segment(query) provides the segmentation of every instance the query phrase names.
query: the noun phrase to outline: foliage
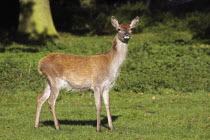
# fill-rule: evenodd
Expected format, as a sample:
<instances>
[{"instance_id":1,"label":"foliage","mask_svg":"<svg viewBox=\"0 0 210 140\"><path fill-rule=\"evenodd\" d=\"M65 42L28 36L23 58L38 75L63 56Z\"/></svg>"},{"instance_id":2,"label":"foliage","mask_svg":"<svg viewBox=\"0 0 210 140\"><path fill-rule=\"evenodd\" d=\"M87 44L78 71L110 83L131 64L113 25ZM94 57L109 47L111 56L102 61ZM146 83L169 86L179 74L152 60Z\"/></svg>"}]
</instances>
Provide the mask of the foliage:
<instances>
[{"instance_id":1,"label":"foliage","mask_svg":"<svg viewBox=\"0 0 210 140\"><path fill-rule=\"evenodd\" d=\"M148 9L147 5L143 1L137 2L129 2L129 1L122 4L98 4L97 6L84 8L78 7L71 7L70 5L63 8L58 6L59 7L52 6L52 11L54 16L56 27L60 30L69 31L75 34L88 34L92 35L97 34L99 35L113 33L111 29L112 29L110 22L110 18L112 15L117 17L120 23L128 23L134 18L139 15L140 19L140 23L135 32L158 32L167 30L187 32L192 32L193 38L198 39L204 39L209 38L209 33L210 25L209 18L210 20L209 14L210 15L208 11L186 11L180 10L175 8L162 10L160 9ZM58 10L58 8L62 8ZM69 13L71 14L64 14ZM62 21L65 20L65 22Z\"/></svg>"},{"instance_id":2,"label":"foliage","mask_svg":"<svg viewBox=\"0 0 210 140\"><path fill-rule=\"evenodd\" d=\"M175 37L169 38L165 35L161 36L161 34L144 34L140 36L136 36L139 41L131 42L129 47L129 51L128 58L126 62L122 71L121 75L118 80L115 89L119 90L126 86L129 90L137 92L141 91L146 92L157 92L161 89L167 88L176 90L177 91L189 91L191 92L200 90L205 91L210 91L209 85L210 87L209 79L210 77L209 72L210 64L209 66L210 56L209 58L210 50L209 45L195 44L185 44L190 41L182 32L171 35ZM176 39L172 43L172 38Z\"/></svg>"},{"instance_id":3,"label":"foliage","mask_svg":"<svg viewBox=\"0 0 210 140\"><path fill-rule=\"evenodd\" d=\"M210 14L209 12L205 13L201 13L201 12L196 11L194 12L185 16L187 16L186 20L188 21L188 25L191 31L195 34L194 37L200 39L205 38L209 38L210 36Z\"/></svg>"},{"instance_id":4,"label":"foliage","mask_svg":"<svg viewBox=\"0 0 210 140\"><path fill-rule=\"evenodd\" d=\"M120 23L129 23L134 17L139 16L140 18L140 23L135 32L158 32L166 30L179 31L185 32L186 31L192 33L194 39L209 39L210 28L210 24L209 1L205 0L179 1L150 1L150 4L145 1L127 0L108 1L100 0L95 1L93 0L85 0L79 1L75 0L71 1L60 1L50 0L51 8L53 19L55 26L59 31L63 31L72 33L78 35L100 35L113 33L112 27L110 23L110 18L112 15L117 17ZM19 17L17 13L21 12L24 8L19 9L20 7L16 1L13 4L6 4L10 9L13 19L9 19L9 21L7 17L1 21L3 21L0 26L1 33L0 34L1 42L7 42L16 39L20 40L22 38L16 35L17 26L18 18ZM37 36L41 39L41 43L44 42L43 40L48 39L48 37L37 32ZM31 7L33 3L25 7L28 11L26 16L31 16ZM26 29L23 24L19 24L20 29ZM30 26L35 26L34 23ZM42 33L45 34L45 29ZM10 7L12 5L15 7Z\"/></svg>"},{"instance_id":5,"label":"foliage","mask_svg":"<svg viewBox=\"0 0 210 140\"><path fill-rule=\"evenodd\" d=\"M29 90L27 89L33 90L31 91L39 92L39 88L42 87L41 84L43 81L42 79L41 81L41 76L38 75L37 70L37 64L39 59L41 58L39 54L33 55L35 54L25 53L17 54L17 55L14 53L5 53L3 58L1 53L0 63L1 67L0 66L1 78L1 84L0 82L1 88L0 86L1 91L1 95L4 94L16 93L19 91L24 92Z\"/></svg>"},{"instance_id":6,"label":"foliage","mask_svg":"<svg viewBox=\"0 0 210 140\"><path fill-rule=\"evenodd\" d=\"M127 59L124 64L115 85L114 90L120 92L124 90L139 93L137 92L159 93L160 90L165 89L172 89L176 91L189 92L205 91L210 92L210 56L209 58L210 51L210 47L209 45L197 43L192 40L192 34L185 32L179 32L165 31L160 33L148 33L133 35L133 37L129 43L129 50ZM111 48L111 41L113 37L108 36L96 37L98 36L88 37L83 37L69 36L69 34L62 34L62 38L53 43L49 42L45 45L37 49L37 46L31 47L13 43L10 47L6 47L6 52L1 54L0 61L0 71L1 91L5 92L14 92L17 90L31 89L33 91L40 91L39 87L43 87L44 77L42 77L38 74L37 69L38 61L43 57L52 52L57 52L74 54L79 55L91 55L106 52Z\"/></svg>"}]
</instances>

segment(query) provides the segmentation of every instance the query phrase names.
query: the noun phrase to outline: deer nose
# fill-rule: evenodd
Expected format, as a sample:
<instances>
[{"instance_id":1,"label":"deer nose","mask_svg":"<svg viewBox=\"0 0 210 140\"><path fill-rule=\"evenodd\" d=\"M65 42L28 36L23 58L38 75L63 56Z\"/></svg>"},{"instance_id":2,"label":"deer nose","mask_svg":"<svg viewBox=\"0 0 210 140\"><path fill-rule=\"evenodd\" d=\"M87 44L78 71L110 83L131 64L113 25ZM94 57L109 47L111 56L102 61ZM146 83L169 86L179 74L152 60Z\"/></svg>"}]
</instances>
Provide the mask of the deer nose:
<instances>
[{"instance_id":1,"label":"deer nose","mask_svg":"<svg viewBox=\"0 0 210 140\"><path fill-rule=\"evenodd\" d=\"M130 34L129 33L125 33L124 39L130 39Z\"/></svg>"}]
</instances>

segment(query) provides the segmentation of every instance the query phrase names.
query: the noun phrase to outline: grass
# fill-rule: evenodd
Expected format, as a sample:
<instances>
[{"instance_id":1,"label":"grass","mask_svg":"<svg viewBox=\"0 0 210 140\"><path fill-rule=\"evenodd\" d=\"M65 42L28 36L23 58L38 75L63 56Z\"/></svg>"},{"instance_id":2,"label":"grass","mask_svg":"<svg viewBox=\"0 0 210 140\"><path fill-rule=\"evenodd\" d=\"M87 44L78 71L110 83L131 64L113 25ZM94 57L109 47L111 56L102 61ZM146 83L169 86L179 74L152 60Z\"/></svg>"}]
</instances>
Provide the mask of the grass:
<instances>
[{"instance_id":1,"label":"grass","mask_svg":"<svg viewBox=\"0 0 210 140\"><path fill-rule=\"evenodd\" d=\"M1 49L6 51L0 55L0 139L133 139L178 139L210 139L210 101L209 103L210 95L210 56L210 45L202 43L196 42L192 38L191 34L187 32L175 32L170 34L166 32L159 33L146 33L133 35L129 45L128 58L123 66L115 86L111 91L111 108L115 131L109 133L105 109L103 106L102 119L102 133L96 132L96 112L92 92L72 92L62 91L57 100L57 115L60 121L62 130L58 131L54 129L53 120L47 104L45 102L41 115L40 129L35 129L34 125L36 105L36 97L41 93L44 88L44 77L39 75L37 69L38 61L43 57L53 52L68 53L79 55L88 55L97 54L108 51L110 49L113 36L104 36L80 37L67 34L63 34L59 40L53 43L49 42L42 46L33 46L14 43L8 45L4 45Z\"/></svg>"},{"instance_id":2,"label":"grass","mask_svg":"<svg viewBox=\"0 0 210 140\"><path fill-rule=\"evenodd\" d=\"M113 132L109 132L107 128L107 122L105 110L103 106L102 117L102 133L96 132L96 113L93 99L93 95L91 92L69 93L64 91L59 97L57 104L57 114L60 121L62 130L59 131L54 129L52 117L47 104L44 104L41 114L41 121L39 129L35 129L34 126L36 99L37 93L22 93L11 95L6 98L1 97L0 120L0 138L3 139L210 139L210 107L210 93L199 93L194 94L190 93L177 93L171 90L165 90L163 94L122 93L111 92L111 108L115 129Z\"/></svg>"}]
</instances>

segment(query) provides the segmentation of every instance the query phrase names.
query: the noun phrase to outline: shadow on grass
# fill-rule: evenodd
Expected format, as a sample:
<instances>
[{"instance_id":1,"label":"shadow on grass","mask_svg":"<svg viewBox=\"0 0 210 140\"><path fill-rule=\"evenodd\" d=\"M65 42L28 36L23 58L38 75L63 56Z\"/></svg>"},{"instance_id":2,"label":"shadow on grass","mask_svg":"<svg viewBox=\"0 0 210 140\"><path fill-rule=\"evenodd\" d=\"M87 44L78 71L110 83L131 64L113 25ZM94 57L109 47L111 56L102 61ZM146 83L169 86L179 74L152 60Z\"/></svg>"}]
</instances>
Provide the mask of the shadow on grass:
<instances>
[{"instance_id":1,"label":"shadow on grass","mask_svg":"<svg viewBox=\"0 0 210 140\"><path fill-rule=\"evenodd\" d=\"M97 125L97 120L59 120L59 123L62 125L72 125L85 126L89 125L90 126L96 127ZM108 125L108 121L107 117L103 116L102 117L103 119L101 121L101 125L107 128L109 128ZM41 122L44 126L49 126L54 127L54 121L45 121ZM119 116L112 116L112 120L113 122L115 121L120 117L121 117L121 115Z\"/></svg>"}]
</instances>

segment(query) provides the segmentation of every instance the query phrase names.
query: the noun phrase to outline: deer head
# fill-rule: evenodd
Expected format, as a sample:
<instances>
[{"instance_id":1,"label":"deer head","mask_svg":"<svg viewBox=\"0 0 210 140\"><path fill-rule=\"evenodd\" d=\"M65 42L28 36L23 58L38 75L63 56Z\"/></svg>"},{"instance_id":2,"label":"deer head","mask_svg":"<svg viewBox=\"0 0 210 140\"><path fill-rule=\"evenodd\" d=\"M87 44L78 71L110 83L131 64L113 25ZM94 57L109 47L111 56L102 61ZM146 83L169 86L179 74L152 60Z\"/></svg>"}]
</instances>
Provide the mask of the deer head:
<instances>
[{"instance_id":1,"label":"deer head","mask_svg":"<svg viewBox=\"0 0 210 140\"><path fill-rule=\"evenodd\" d=\"M123 43L127 43L128 42L130 38L132 33L132 29L136 27L139 21L139 17L138 16L132 20L130 24L119 24L117 19L113 16L111 18L111 22L113 26L114 27L115 27L118 32L117 35L120 41L125 42Z\"/></svg>"}]
</instances>

